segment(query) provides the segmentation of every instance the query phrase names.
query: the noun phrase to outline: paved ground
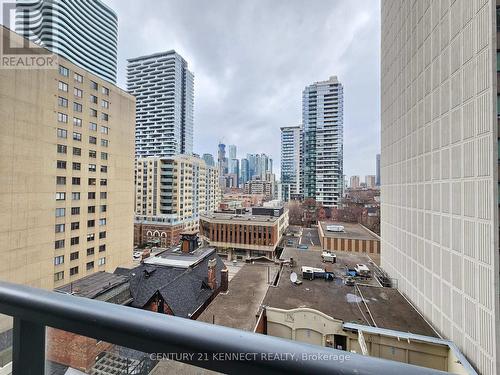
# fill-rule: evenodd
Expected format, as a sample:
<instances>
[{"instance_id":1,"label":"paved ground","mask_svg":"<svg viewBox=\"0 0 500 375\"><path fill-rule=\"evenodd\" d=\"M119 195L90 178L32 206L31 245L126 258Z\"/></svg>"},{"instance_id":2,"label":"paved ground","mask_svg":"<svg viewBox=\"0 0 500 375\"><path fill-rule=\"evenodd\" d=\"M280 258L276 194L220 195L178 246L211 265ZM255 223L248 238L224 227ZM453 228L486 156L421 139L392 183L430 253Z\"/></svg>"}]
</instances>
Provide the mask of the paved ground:
<instances>
[{"instance_id":1,"label":"paved ground","mask_svg":"<svg viewBox=\"0 0 500 375\"><path fill-rule=\"evenodd\" d=\"M259 312L259 308L266 294L268 287L279 267L273 264L265 263L267 264L244 264L230 282L228 292L217 296L203 313L199 316L197 320L216 324L248 331L253 331L257 320L256 316Z\"/></svg>"},{"instance_id":2,"label":"paved ground","mask_svg":"<svg viewBox=\"0 0 500 375\"><path fill-rule=\"evenodd\" d=\"M231 281L235 275L239 272L244 265L246 263L239 261L236 264L236 266L232 261L228 261L224 259L223 260L223 261L226 266L228 270L228 281Z\"/></svg>"},{"instance_id":3,"label":"paved ground","mask_svg":"<svg viewBox=\"0 0 500 375\"><path fill-rule=\"evenodd\" d=\"M313 227L315 228L303 228L302 231L302 235L300 238L300 244L303 245L320 247L321 245L319 235L317 228Z\"/></svg>"}]
</instances>

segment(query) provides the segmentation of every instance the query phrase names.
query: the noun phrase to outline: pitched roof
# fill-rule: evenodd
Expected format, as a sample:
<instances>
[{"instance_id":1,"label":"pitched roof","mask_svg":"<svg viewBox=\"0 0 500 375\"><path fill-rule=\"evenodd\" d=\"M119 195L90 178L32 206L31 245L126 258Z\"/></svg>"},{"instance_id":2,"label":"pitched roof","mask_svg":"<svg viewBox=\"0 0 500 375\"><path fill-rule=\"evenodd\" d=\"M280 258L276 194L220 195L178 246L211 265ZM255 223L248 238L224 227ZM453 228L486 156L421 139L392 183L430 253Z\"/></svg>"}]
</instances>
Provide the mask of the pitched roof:
<instances>
[{"instance_id":1,"label":"pitched roof","mask_svg":"<svg viewBox=\"0 0 500 375\"><path fill-rule=\"evenodd\" d=\"M143 308L157 292L159 292L175 316L188 318L192 314L214 293L208 286L208 261L211 259L216 259L216 272L217 284L220 285L220 272L225 266L223 262L217 254L211 254L192 267L184 268L150 264L142 264L135 268L128 270L122 268L114 271L121 275L127 274L130 278L130 288L131 294L134 300L131 305L132 307Z\"/></svg>"}]
</instances>

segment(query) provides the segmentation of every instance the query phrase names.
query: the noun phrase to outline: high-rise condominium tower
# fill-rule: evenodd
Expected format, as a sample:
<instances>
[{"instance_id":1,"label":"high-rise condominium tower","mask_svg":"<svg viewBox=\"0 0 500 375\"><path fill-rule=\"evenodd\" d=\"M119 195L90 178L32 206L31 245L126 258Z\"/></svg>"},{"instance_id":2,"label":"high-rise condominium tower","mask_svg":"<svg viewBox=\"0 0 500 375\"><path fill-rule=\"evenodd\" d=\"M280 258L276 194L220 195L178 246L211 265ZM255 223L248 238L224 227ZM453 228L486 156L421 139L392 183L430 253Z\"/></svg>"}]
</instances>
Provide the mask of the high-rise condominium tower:
<instances>
[{"instance_id":1,"label":"high-rise condominium tower","mask_svg":"<svg viewBox=\"0 0 500 375\"><path fill-rule=\"evenodd\" d=\"M499 374L499 281L498 164L497 43L495 19L496 2L492 0L470 1L400 1L382 0L381 98L382 124L381 176L382 180L381 264L403 292L443 336L457 344L482 374Z\"/></svg>"},{"instance_id":2,"label":"high-rise condominium tower","mask_svg":"<svg viewBox=\"0 0 500 375\"><path fill-rule=\"evenodd\" d=\"M305 88L303 92L303 126L304 130L303 161L303 193L306 198L314 198L320 203L327 207L336 207L340 202L343 189L343 87L336 76L331 76L329 80L315 83Z\"/></svg>"},{"instance_id":3,"label":"high-rise condominium tower","mask_svg":"<svg viewBox=\"0 0 500 375\"><path fill-rule=\"evenodd\" d=\"M110 83L59 56L59 69L0 69L0 109L2 120L0 128L0 167L2 179L0 194L2 205L0 224L0 238L3 244L0 250L0 279L13 282L49 289L63 285L98 271L113 272L117 266L126 265L131 259L133 216L133 160L135 101L132 96ZM0 37L10 38L12 46L23 46L24 38L0 26Z\"/></svg>"},{"instance_id":4,"label":"high-rise condominium tower","mask_svg":"<svg viewBox=\"0 0 500 375\"><path fill-rule=\"evenodd\" d=\"M228 145L228 158L229 160L238 158L237 157L237 149L236 145Z\"/></svg>"},{"instance_id":5,"label":"high-rise condominium tower","mask_svg":"<svg viewBox=\"0 0 500 375\"><path fill-rule=\"evenodd\" d=\"M37 43L94 74L113 83L116 83L117 65L117 43L118 33L116 13L100 0L84 1L60 0L16 0L16 31L33 42Z\"/></svg>"},{"instance_id":6,"label":"high-rise condominium tower","mask_svg":"<svg viewBox=\"0 0 500 375\"><path fill-rule=\"evenodd\" d=\"M281 127L281 175L282 197L283 201L287 201L292 197L296 197L300 194L301 190L300 167L301 169L301 140L302 134L300 126Z\"/></svg>"},{"instance_id":7,"label":"high-rise condominium tower","mask_svg":"<svg viewBox=\"0 0 500 375\"><path fill-rule=\"evenodd\" d=\"M127 76L127 83L128 91L136 97L137 104L136 121L136 157L157 156L165 157L180 154L192 154L193 146L193 117L194 83L193 73L189 71L187 62L178 54L174 50L135 58L128 59Z\"/></svg>"}]
</instances>

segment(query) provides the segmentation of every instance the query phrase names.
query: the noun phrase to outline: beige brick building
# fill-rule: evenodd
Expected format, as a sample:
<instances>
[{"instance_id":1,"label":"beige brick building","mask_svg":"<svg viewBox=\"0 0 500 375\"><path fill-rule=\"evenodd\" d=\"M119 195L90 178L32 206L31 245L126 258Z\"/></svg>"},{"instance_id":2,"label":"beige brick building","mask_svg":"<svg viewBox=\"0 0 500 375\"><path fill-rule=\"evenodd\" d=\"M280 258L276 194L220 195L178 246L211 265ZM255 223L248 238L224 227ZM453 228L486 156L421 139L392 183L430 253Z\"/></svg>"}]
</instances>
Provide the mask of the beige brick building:
<instances>
[{"instance_id":1,"label":"beige brick building","mask_svg":"<svg viewBox=\"0 0 500 375\"><path fill-rule=\"evenodd\" d=\"M178 155L173 157L153 157L139 158L136 162L136 200L135 235L134 242L138 244L149 242L157 242L163 247L167 247L178 242L180 233L184 231L199 231L199 215L216 210L220 200L220 189L218 183L218 172L216 168L207 166L203 159L188 155Z\"/></svg>"},{"instance_id":2,"label":"beige brick building","mask_svg":"<svg viewBox=\"0 0 500 375\"><path fill-rule=\"evenodd\" d=\"M113 271L118 266L130 262L133 240L133 191L135 99L116 86L59 57L59 69L0 69L0 244L0 279L50 289L67 283L97 271ZM23 38L5 28L0 28L0 32L11 34L11 45L22 45Z\"/></svg>"}]
</instances>

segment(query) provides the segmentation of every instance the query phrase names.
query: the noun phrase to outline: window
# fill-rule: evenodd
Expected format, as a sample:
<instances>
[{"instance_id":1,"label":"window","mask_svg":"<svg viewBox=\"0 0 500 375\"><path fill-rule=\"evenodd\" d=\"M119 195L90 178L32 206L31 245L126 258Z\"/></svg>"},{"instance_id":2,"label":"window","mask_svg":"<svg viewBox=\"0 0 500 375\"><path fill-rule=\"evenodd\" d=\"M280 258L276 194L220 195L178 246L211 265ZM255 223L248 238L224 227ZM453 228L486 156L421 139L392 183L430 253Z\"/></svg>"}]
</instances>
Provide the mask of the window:
<instances>
[{"instance_id":1,"label":"window","mask_svg":"<svg viewBox=\"0 0 500 375\"><path fill-rule=\"evenodd\" d=\"M62 176L56 176L56 184L59 185L66 185L66 177Z\"/></svg>"},{"instance_id":2,"label":"window","mask_svg":"<svg viewBox=\"0 0 500 375\"><path fill-rule=\"evenodd\" d=\"M80 223L78 222L72 222L71 225L71 230L78 230L80 227Z\"/></svg>"},{"instance_id":3,"label":"window","mask_svg":"<svg viewBox=\"0 0 500 375\"><path fill-rule=\"evenodd\" d=\"M103 226L106 225L106 218L103 218L99 219L99 226Z\"/></svg>"},{"instance_id":4,"label":"window","mask_svg":"<svg viewBox=\"0 0 500 375\"><path fill-rule=\"evenodd\" d=\"M100 232L99 233L99 239L103 239L106 238L106 232L104 231Z\"/></svg>"},{"instance_id":5,"label":"window","mask_svg":"<svg viewBox=\"0 0 500 375\"><path fill-rule=\"evenodd\" d=\"M58 217L64 217L65 215L65 208L56 208L56 212L55 216Z\"/></svg>"},{"instance_id":6,"label":"window","mask_svg":"<svg viewBox=\"0 0 500 375\"><path fill-rule=\"evenodd\" d=\"M108 140L104 139L101 139L101 146L106 147L108 147Z\"/></svg>"},{"instance_id":7,"label":"window","mask_svg":"<svg viewBox=\"0 0 500 375\"><path fill-rule=\"evenodd\" d=\"M70 253L70 259L71 261L79 259L79 252L74 252Z\"/></svg>"},{"instance_id":8,"label":"window","mask_svg":"<svg viewBox=\"0 0 500 375\"><path fill-rule=\"evenodd\" d=\"M64 129L62 129L58 128L57 131L57 137L60 138L65 138L63 139L67 138L67 131Z\"/></svg>"},{"instance_id":9,"label":"window","mask_svg":"<svg viewBox=\"0 0 500 375\"><path fill-rule=\"evenodd\" d=\"M105 113L101 113L101 120L106 121L108 121L109 116L107 116L109 115Z\"/></svg>"},{"instance_id":10,"label":"window","mask_svg":"<svg viewBox=\"0 0 500 375\"><path fill-rule=\"evenodd\" d=\"M54 281L59 281L63 279L64 279L64 271L61 271L54 274Z\"/></svg>"},{"instance_id":11,"label":"window","mask_svg":"<svg viewBox=\"0 0 500 375\"><path fill-rule=\"evenodd\" d=\"M89 136L89 143L92 144L97 144L97 138L93 136Z\"/></svg>"},{"instance_id":12,"label":"window","mask_svg":"<svg viewBox=\"0 0 500 375\"><path fill-rule=\"evenodd\" d=\"M88 199L91 200L96 198L96 193L94 192L88 192Z\"/></svg>"},{"instance_id":13,"label":"window","mask_svg":"<svg viewBox=\"0 0 500 375\"><path fill-rule=\"evenodd\" d=\"M79 215L80 213L80 207L72 207L71 210L71 214L74 215Z\"/></svg>"},{"instance_id":14,"label":"window","mask_svg":"<svg viewBox=\"0 0 500 375\"><path fill-rule=\"evenodd\" d=\"M91 186L95 186L96 184L96 179L94 178L89 178L88 181L88 185Z\"/></svg>"},{"instance_id":15,"label":"window","mask_svg":"<svg viewBox=\"0 0 500 375\"><path fill-rule=\"evenodd\" d=\"M100 245L99 248L99 252L104 252L106 249L106 245L104 244L102 245Z\"/></svg>"},{"instance_id":16,"label":"window","mask_svg":"<svg viewBox=\"0 0 500 375\"><path fill-rule=\"evenodd\" d=\"M94 261L90 261L92 262L87 262L86 265L86 270L88 271L93 269L94 267Z\"/></svg>"},{"instance_id":17,"label":"window","mask_svg":"<svg viewBox=\"0 0 500 375\"><path fill-rule=\"evenodd\" d=\"M92 246L91 248L87 248L87 256L95 255L94 254L94 249Z\"/></svg>"},{"instance_id":18,"label":"window","mask_svg":"<svg viewBox=\"0 0 500 375\"><path fill-rule=\"evenodd\" d=\"M100 199L107 199L107 192L100 192Z\"/></svg>"},{"instance_id":19,"label":"window","mask_svg":"<svg viewBox=\"0 0 500 375\"><path fill-rule=\"evenodd\" d=\"M65 145L58 144L57 147L57 153L64 154L68 153L67 152L67 146Z\"/></svg>"},{"instance_id":20,"label":"window","mask_svg":"<svg viewBox=\"0 0 500 375\"><path fill-rule=\"evenodd\" d=\"M76 170L81 170L81 163L75 162L73 162L72 165L73 168L71 169Z\"/></svg>"},{"instance_id":21,"label":"window","mask_svg":"<svg viewBox=\"0 0 500 375\"><path fill-rule=\"evenodd\" d=\"M108 160L108 153L104 152L101 152L101 159L104 160Z\"/></svg>"},{"instance_id":22,"label":"window","mask_svg":"<svg viewBox=\"0 0 500 375\"><path fill-rule=\"evenodd\" d=\"M71 241L71 245L75 245L79 244L79 237L72 237L70 241Z\"/></svg>"},{"instance_id":23,"label":"window","mask_svg":"<svg viewBox=\"0 0 500 375\"><path fill-rule=\"evenodd\" d=\"M107 206L105 205L101 205L100 208L100 212L106 212L107 210Z\"/></svg>"},{"instance_id":24,"label":"window","mask_svg":"<svg viewBox=\"0 0 500 375\"><path fill-rule=\"evenodd\" d=\"M73 119L73 125L79 127L83 126L82 125L82 119L75 117Z\"/></svg>"},{"instance_id":25,"label":"window","mask_svg":"<svg viewBox=\"0 0 500 375\"><path fill-rule=\"evenodd\" d=\"M95 234L93 233L89 234L87 234L87 242L90 242L95 240Z\"/></svg>"},{"instance_id":26,"label":"window","mask_svg":"<svg viewBox=\"0 0 500 375\"><path fill-rule=\"evenodd\" d=\"M73 140L77 141L81 141L81 133L75 132L73 132Z\"/></svg>"},{"instance_id":27,"label":"window","mask_svg":"<svg viewBox=\"0 0 500 375\"><path fill-rule=\"evenodd\" d=\"M69 75L69 70L65 67L61 65L59 65L59 74L63 76L68 77Z\"/></svg>"},{"instance_id":28,"label":"window","mask_svg":"<svg viewBox=\"0 0 500 375\"><path fill-rule=\"evenodd\" d=\"M75 72L74 75L74 80L79 83L83 83L83 76Z\"/></svg>"},{"instance_id":29,"label":"window","mask_svg":"<svg viewBox=\"0 0 500 375\"><path fill-rule=\"evenodd\" d=\"M102 94L106 95L107 97L109 94L109 89L106 87L102 86L102 91L101 89Z\"/></svg>"},{"instance_id":30,"label":"window","mask_svg":"<svg viewBox=\"0 0 500 375\"><path fill-rule=\"evenodd\" d=\"M98 260L98 265L101 266L106 264L106 258L104 257L100 258Z\"/></svg>"},{"instance_id":31,"label":"window","mask_svg":"<svg viewBox=\"0 0 500 375\"><path fill-rule=\"evenodd\" d=\"M89 150L89 157L92 158L96 158L96 151L94 150Z\"/></svg>"},{"instance_id":32,"label":"window","mask_svg":"<svg viewBox=\"0 0 500 375\"><path fill-rule=\"evenodd\" d=\"M103 108L108 109L109 107L109 102L103 99L101 102L102 109Z\"/></svg>"},{"instance_id":33,"label":"window","mask_svg":"<svg viewBox=\"0 0 500 375\"><path fill-rule=\"evenodd\" d=\"M90 85L91 89L96 90L98 89L98 84L96 82L92 81L91 80Z\"/></svg>"},{"instance_id":34,"label":"window","mask_svg":"<svg viewBox=\"0 0 500 375\"><path fill-rule=\"evenodd\" d=\"M67 123L68 116L66 114L58 112L58 122Z\"/></svg>"},{"instance_id":35,"label":"window","mask_svg":"<svg viewBox=\"0 0 500 375\"><path fill-rule=\"evenodd\" d=\"M100 171L103 173L107 173L107 166L102 165L100 168Z\"/></svg>"},{"instance_id":36,"label":"window","mask_svg":"<svg viewBox=\"0 0 500 375\"><path fill-rule=\"evenodd\" d=\"M74 90L74 96L80 98L84 97L83 96L83 92L82 90L75 87Z\"/></svg>"},{"instance_id":37,"label":"window","mask_svg":"<svg viewBox=\"0 0 500 375\"><path fill-rule=\"evenodd\" d=\"M73 155L76 156L81 156L81 148L73 147Z\"/></svg>"},{"instance_id":38,"label":"window","mask_svg":"<svg viewBox=\"0 0 500 375\"><path fill-rule=\"evenodd\" d=\"M73 106L73 110L76 112L82 112L82 105L79 103L74 102Z\"/></svg>"},{"instance_id":39,"label":"window","mask_svg":"<svg viewBox=\"0 0 500 375\"><path fill-rule=\"evenodd\" d=\"M64 255L62 255L54 257L54 265L59 265L64 263Z\"/></svg>"},{"instance_id":40,"label":"window","mask_svg":"<svg viewBox=\"0 0 500 375\"><path fill-rule=\"evenodd\" d=\"M93 95L90 95L90 102L94 104L97 104L98 103L98 99L97 96Z\"/></svg>"},{"instance_id":41,"label":"window","mask_svg":"<svg viewBox=\"0 0 500 375\"><path fill-rule=\"evenodd\" d=\"M56 224L55 227L55 233L61 233L65 232L65 224Z\"/></svg>"},{"instance_id":42,"label":"window","mask_svg":"<svg viewBox=\"0 0 500 375\"><path fill-rule=\"evenodd\" d=\"M97 124L90 122L89 125L89 130L93 131L97 131Z\"/></svg>"},{"instance_id":43,"label":"window","mask_svg":"<svg viewBox=\"0 0 500 375\"><path fill-rule=\"evenodd\" d=\"M94 164L89 164L89 172L96 172L96 165Z\"/></svg>"},{"instance_id":44,"label":"window","mask_svg":"<svg viewBox=\"0 0 500 375\"><path fill-rule=\"evenodd\" d=\"M95 227L95 220L88 220L87 223L87 227L90 228Z\"/></svg>"},{"instance_id":45,"label":"window","mask_svg":"<svg viewBox=\"0 0 500 375\"><path fill-rule=\"evenodd\" d=\"M102 186L106 186L107 184L107 179L100 179L100 185Z\"/></svg>"},{"instance_id":46,"label":"window","mask_svg":"<svg viewBox=\"0 0 500 375\"><path fill-rule=\"evenodd\" d=\"M79 271L78 266L70 268L70 276L77 275Z\"/></svg>"},{"instance_id":47,"label":"window","mask_svg":"<svg viewBox=\"0 0 500 375\"><path fill-rule=\"evenodd\" d=\"M60 201L65 200L66 193L64 192L56 192L56 201Z\"/></svg>"},{"instance_id":48,"label":"window","mask_svg":"<svg viewBox=\"0 0 500 375\"><path fill-rule=\"evenodd\" d=\"M57 249L64 248L65 244L65 240L64 239L62 240L56 240L55 243L55 249Z\"/></svg>"},{"instance_id":49,"label":"window","mask_svg":"<svg viewBox=\"0 0 500 375\"><path fill-rule=\"evenodd\" d=\"M62 97L58 97L58 104L60 107L64 107L67 108L68 106L68 101L67 99Z\"/></svg>"},{"instance_id":50,"label":"window","mask_svg":"<svg viewBox=\"0 0 500 375\"><path fill-rule=\"evenodd\" d=\"M72 180L72 185L80 185L80 183L81 179L78 177L73 177Z\"/></svg>"},{"instance_id":51,"label":"window","mask_svg":"<svg viewBox=\"0 0 500 375\"><path fill-rule=\"evenodd\" d=\"M60 80L58 84L58 88L60 91L67 92L68 92L68 85L65 83L61 81Z\"/></svg>"},{"instance_id":52,"label":"window","mask_svg":"<svg viewBox=\"0 0 500 375\"><path fill-rule=\"evenodd\" d=\"M80 200L80 192L72 192L71 195L72 193L71 197L72 195L72 200Z\"/></svg>"},{"instance_id":53,"label":"window","mask_svg":"<svg viewBox=\"0 0 500 375\"><path fill-rule=\"evenodd\" d=\"M96 110L91 108L90 111L90 116L93 117L97 117L97 112Z\"/></svg>"},{"instance_id":54,"label":"window","mask_svg":"<svg viewBox=\"0 0 500 375\"><path fill-rule=\"evenodd\" d=\"M95 213L95 206L88 206L88 213Z\"/></svg>"}]
</instances>

